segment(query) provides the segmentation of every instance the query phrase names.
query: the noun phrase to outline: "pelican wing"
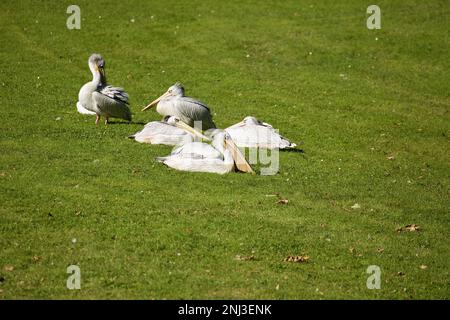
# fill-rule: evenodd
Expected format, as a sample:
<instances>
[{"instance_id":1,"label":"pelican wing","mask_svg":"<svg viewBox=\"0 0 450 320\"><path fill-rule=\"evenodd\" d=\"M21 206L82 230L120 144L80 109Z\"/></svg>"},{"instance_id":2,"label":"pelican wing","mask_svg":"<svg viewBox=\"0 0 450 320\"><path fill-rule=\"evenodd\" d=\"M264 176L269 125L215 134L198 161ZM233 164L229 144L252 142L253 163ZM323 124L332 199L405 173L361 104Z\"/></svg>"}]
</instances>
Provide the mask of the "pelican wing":
<instances>
[{"instance_id":1,"label":"pelican wing","mask_svg":"<svg viewBox=\"0 0 450 320\"><path fill-rule=\"evenodd\" d=\"M129 97L127 93L125 92L123 88L110 86L109 85L104 87L100 90L102 94L111 98L122 102L128 104Z\"/></svg>"},{"instance_id":2,"label":"pelican wing","mask_svg":"<svg viewBox=\"0 0 450 320\"><path fill-rule=\"evenodd\" d=\"M250 126L232 127L225 129L230 135L232 139L236 144L239 147L266 148L271 149L280 148L278 149L290 148L294 148L296 145L283 137L276 130L271 127L264 126L260 125L248 125Z\"/></svg>"},{"instance_id":3,"label":"pelican wing","mask_svg":"<svg viewBox=\"0 0 450 320\"><path fill-rule=\"evenodd\" d=\"M204 131L211 128L216 128L211 116L210 109L204 103L192 98L188 97L183 97L174 101L176 110L178 110L180 119L191 126L193 126L195 121L202 121L202 127Z\"/></svg>"},{"instance_id":4,"label":"pelican wing","mask_svg":"<svg viewBox=\"0 0 450 320\"><path fill-rule=\"evenodd\" d=\"M216 149L212 146L208 144L199 142L193 142L181 146L175 149L171 154L172 155L183 155L187 154L191 155L195 154L197 159L198 158L219 158L219 159L223 158L223 155Z\"/></svg>"},{"instance_id":5,"label":"pelican wing","mask_svg":"<svg viewBox=\"0 0 450 320\"><path fill-rule=\"evenodd\" d=\"M193 136L184 130L163 122L153 121L146 124L143 129L130 137L135 139L136 141L145 143L156 144L176 145L184 143L192 142Z\"/></svg>"},{"instance_id":6,"label":"pelican wing","mask_svg":"<svg viewBox=\"0 0 450 320\"><path fill-rule=\"evenodd\" d=\"M190 97L184 97L180 100L183 101L186 103L191 103L199 106L206 109L209 113L210 111L210 110L208 106L204 103L200 101Z\"/></svg>"},{"instance_id":7,"label":"pelican wing","mask_svg":"<svg viewBox=\"0 0 450 320\"><path fill-rule=\"evenodd\" d=\"M128 95L120 88L108 86L98 91L93 92L92 96L94 101L99 109L104 113L111 117L117 118L121 118L126 120L131 121L131 112L128 106Z\"/></svg>"}]
</instances>

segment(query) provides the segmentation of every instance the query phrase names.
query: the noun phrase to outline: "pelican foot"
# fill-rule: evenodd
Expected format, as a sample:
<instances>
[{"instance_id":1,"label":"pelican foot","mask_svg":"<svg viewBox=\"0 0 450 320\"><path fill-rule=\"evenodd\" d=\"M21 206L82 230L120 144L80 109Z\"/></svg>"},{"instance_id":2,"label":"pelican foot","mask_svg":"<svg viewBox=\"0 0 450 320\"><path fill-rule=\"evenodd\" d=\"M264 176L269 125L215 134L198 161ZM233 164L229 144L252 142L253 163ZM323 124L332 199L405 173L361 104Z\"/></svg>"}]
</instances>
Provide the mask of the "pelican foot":
<instances>
[{"instance_id":1,"label":"pelican foot","mask_svg":"<svg viewBox=\"0 0 450 320\"><path fill-rule=\"evenodd\" d=\"M97 126L100 120L100 116L98 115L96 115L96 119L95 123Z\"/></svg>"}]
</instances>

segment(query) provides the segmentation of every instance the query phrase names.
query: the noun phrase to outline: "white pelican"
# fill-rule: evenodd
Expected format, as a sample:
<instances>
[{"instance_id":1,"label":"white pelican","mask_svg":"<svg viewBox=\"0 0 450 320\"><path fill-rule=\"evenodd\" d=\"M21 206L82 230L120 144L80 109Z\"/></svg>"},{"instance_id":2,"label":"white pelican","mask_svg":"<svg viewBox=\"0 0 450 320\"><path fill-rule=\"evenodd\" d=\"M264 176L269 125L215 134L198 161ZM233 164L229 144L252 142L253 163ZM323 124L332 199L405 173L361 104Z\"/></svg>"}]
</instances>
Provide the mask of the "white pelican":
<instances>
[{"instance_id":1,"label":"white pelican","mask_svg":"<svg viewBox=\"0 0 450 320\"><path fill-rule=\"evenodd\" d=\"M77 104L78 113L96 115L96 119L95 123L98 124L101 116L105 116L105 124L107 123L109 118L120 118L131 121L131 112L128 106L128 94L121 88L107 85L104 67L105 67L105 60L98 54L92 54L87 62L93 75L93 80L85 84L79 91L79 100Z\"/></svg>"},{"instance_id":2,"label":"white pelican","mask_svg":"<svg viewBox=\"0 0 450 320\"><path fill-rule=\"evenodd\" d=\"M167 90L168 91L142 109L143 111L157 104L156 111L163 116L172 115L177 117L184 122L193 127L195 121L202 121L202 129L205 130L212 128L216 128L211 115L210 110L207 105L193 98L185 96L184 88L178 83L176 83Z\"/></svg>"},{"instance_id":3,"label":"white pelican","mask_svg":"<svg viewBox=\"0 0 450 320\"><path fill-rule=\"evenodd\" d=\"M206 140L211 140L203 135L195 129L189 126L174 116L166 116L163 121L153 121L146 124L142 130L128 137L135 139L137 142L153 144L178 145L187 144L185 143L193 142L196 137L202 138Z\"/></svg>"},{"instance_id":4,"label":"white pelican","mask_svg":"<svg viewBox=\"0 0 450 320\"><path fill-rule=\"evenodd\" d=\"M225 129L238 147L262 148L271 149L283 149L296 147L296 144L291 142L279 134L270 124L260 121L254 117L250 116L247 116L240 122Z\"/></svg>"},{"instance_id":5,"label":"white pelican","mask_svg":"<svg viewBox=\"0 0 450 320\"><path fill-rule=\"evenodd\" d=\"M224 174L233 171L235 167L242 171L247 172L254 173L252 169L242 154L233 142L227 133L221 130L212 134L212 145L200 142L194 142L186 144L175 149L169 156L156 158L157 161L161 162L170 167L178 170L194 172L206 172Z\"/></svg>"}]
</instances>

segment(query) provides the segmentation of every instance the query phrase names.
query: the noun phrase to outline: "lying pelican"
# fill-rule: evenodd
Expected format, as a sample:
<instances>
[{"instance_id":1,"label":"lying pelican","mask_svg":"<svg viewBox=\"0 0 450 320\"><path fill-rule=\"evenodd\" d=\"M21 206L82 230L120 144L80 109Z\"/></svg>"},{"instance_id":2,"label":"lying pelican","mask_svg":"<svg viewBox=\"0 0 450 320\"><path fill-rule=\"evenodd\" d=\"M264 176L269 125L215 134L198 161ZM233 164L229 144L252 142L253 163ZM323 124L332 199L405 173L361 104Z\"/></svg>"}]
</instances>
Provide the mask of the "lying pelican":
<instances>
[{"instance_id":1,"label":"lying pelican","mask_svg":"<svg viewBox=\"0 0 450 320\"><path fill-rule=\"evenodd\" d=\"M169 156L156 158L157 161L161 162L170 167L178 170L194 172L206 172L224 174L233 171L235 167L242 171L247 172L254 173L252 169L242 154L233 142L227 133L223 131L218 131L212 135L213 139L211 145L199 142L194 142L186 144L175 149Z\"/></svg>"},{"instance_id":2,"label":"lying pelican","mask_svg":"<svg viewBox=\"0 0 450 320\"><path fill-rule=\"evenodd\" d=\"M296 144L289 141L279 134L270 124L260 121L254 117L250 116L247 116L240 122L225 129L238 147L262 148L271 149L279 149L292 148L296 147Z\"/></svg>"},{"instance_id":3,"label":"lying pelican","mask_svg":"<svg viewBox=\"0 0 450 320\"><path fill-rule=\"evenodd\" d=\"M166 116L163 121L154 121L147 123L144 127L144 129L128 137L130 138L134 138L137 142L153 144L178 145L187 144L185 143L193 142L196 137L202 138L206 140L211 140L203 135L195 129L189 126L174 116Z\"/></svg>"},{"instance_id":4,"label":"lying pelican","mask_svg":"<svg viewBox=\"0 0 450 320\"><path fill-rule=\"evenodd\" d=\"M121 88L107 85L104 67L105 67L105 60L98 54L92 54L87 62L93 75L93 80L85 84L79 91L79 100L77 103L77 109L79 113L85 114L96 115L96 119L95 123L98 124L101 116L105 116L105 124L107 123L109 118L120 118L131 121L131 112L128 106L128 94Z\"/></svg>"},{"instance_id":5,"label":"lying pelican","mask_svg":"<svg viewBox=\"0 0 450 320\"><path fill-rule=\"evenodd\" d=\"M185 96L184 89L179 83L176 83L167 90L168 91L142 109L143 111L157 104L156 111L163 116L172 115L177 117L184 122L193 127L195 121L202 121L202 129L205 130L216 127L212 119L209 108L203 103L193 98L187 97Z\"/></svg>"}]
</instances>

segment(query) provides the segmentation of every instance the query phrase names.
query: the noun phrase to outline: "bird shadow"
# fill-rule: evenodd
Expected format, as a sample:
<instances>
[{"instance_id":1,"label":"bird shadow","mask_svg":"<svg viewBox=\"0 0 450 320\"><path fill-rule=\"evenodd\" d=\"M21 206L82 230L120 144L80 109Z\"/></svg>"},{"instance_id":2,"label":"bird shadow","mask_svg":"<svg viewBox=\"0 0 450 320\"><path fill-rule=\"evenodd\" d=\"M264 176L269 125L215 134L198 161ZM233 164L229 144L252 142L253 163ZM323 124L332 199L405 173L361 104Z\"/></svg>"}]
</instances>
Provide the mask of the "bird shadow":
<instances>
[{"instance_id":1,"label":"bird shadow","mask_svg":"<svg viewBox=\"0 0 450 320\"><path fill-rule=\"evenodd\" d=\"M306 152L302 149L299 149L287 148L288 149L283 149L279 151L285 152L298 153L306 154L304 153Z\"/></svg>"},{"instance_id":2,"label":"bird shadow","mask_svg":"<svg viewBox=\"0 0 450 320\"><path fill-rule=\"evenodd\" d=\"M133 121L129 122L119 121L110 121L109 120L108 125L128 125L132 124L141 125L145 125L146 123L141 121L137 122Z\"/></svg>"}]
</instances>

